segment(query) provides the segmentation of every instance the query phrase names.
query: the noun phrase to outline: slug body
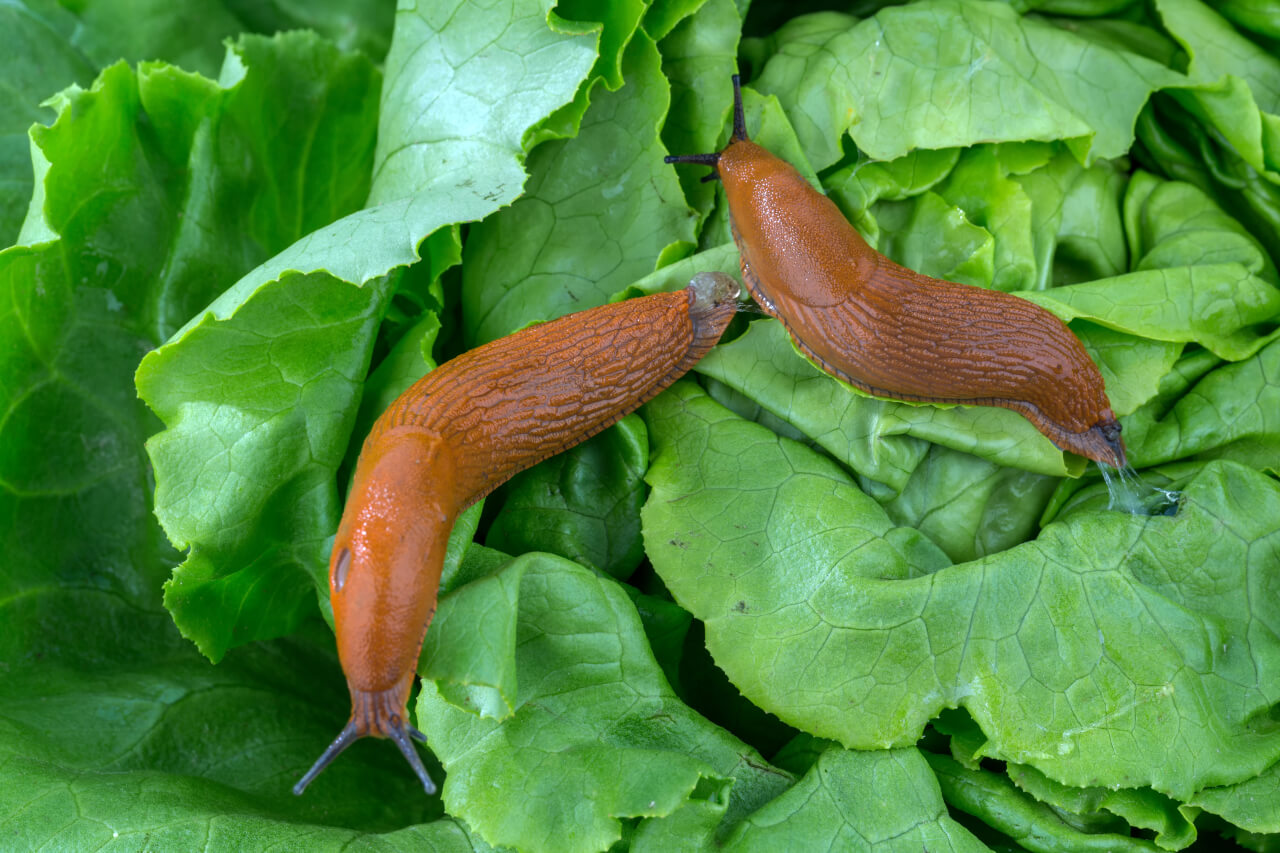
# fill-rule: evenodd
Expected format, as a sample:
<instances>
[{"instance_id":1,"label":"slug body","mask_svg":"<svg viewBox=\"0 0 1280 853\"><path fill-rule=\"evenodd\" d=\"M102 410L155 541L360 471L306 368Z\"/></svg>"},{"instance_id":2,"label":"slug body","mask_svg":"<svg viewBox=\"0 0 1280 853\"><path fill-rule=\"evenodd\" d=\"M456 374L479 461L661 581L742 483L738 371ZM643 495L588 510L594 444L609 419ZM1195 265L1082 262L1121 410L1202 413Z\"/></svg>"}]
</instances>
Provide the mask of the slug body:
<instances>
[{"instance_id":1,"label":"slug body","mask_svg":"<svg viewBox=\"0 0 1280 853\"><path fill-rule=\"evenodd\" d=\"M737 308L738 285L722 273L701 273L685 289L602 306L534 326L465 353L429 373L399 397L375 423L362 448L330 560L330 592L339 656L351 695L352 715L343 731L293 790L298 794L349 744L366 735L393 739L431 795L436 790L410 740L424 737L408 723L407 704L423 639L435 609L447 541L458 514L518 472L607 428L685 374L718 340Z\"/></svg>"},{"instance_id":2,"label":"slug body","mask_svg":"<svg viewBox=\"0 0 1280 853\"><path fill-rule=\"evenodd\" d=\"M735 128L729 143L719 154L667 157L667 161L711 165L724 186L745 283L762 310L781 321L799 348L829 373L870 394L914 401L998 406L1020 412L1058 447L1119 468L1125 464L1125 451L1100 372L1074 334L1053 314L1026 300L1002 292L935 279L903 267L871 248L830 199L817 191L792 167L746 137L738 79L735 75Z\"/></svg>"}]
</instances>

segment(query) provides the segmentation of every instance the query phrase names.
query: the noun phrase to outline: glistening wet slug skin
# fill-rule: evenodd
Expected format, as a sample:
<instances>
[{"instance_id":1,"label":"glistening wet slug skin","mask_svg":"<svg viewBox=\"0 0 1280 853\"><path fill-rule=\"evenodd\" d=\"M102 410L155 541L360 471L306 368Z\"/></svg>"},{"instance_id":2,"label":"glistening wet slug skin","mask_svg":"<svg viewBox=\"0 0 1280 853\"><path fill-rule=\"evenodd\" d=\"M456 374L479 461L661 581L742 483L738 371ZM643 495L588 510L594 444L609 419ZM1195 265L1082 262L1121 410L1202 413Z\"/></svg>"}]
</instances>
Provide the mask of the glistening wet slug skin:
<instances>
[{"instance_id":1,"label":"glistening wet slug skin","mask_svg":"<svg viewBox=\"0 0 1280 853\"><path fill-rule=\"evenodd\" d=\"M724 186L746 286L764 311L782 321L798 347L827 372L871 394L913 401L998 406L1020 412L1058 447L1118 468L1126 464L1124 444L1099 371L1075 335L1055 315L1024 299L1001 292L935 279L903 267L871 248L829 199L815 190L794 168L747 138L738 79L735 74L735 127L728 145L718 153L667 157L666 162L710 165Z\"/></svg>"},{"instance_id":2,"label":"glistening wet slug skin","mask_svg":"<svg viewBox=\"0 0 1280 853\"><path fill-rule=\"evenodd\" d=\"M410 740L424 737L408 722L406 706L424 636L435 610L447 541L457 515L513 475L602 431L672 384L715 345L737 308L738 283L720 273L699 273L685 289L602 306L534 326L465 353L434 370L401 395L375 423L363 445L330 560L330 591L339 655L352 700L351 720L293 790L298 795L345 748L362 736L386 737L394 740L430 795L436 790Z\"/></svg>"}]
</instances>

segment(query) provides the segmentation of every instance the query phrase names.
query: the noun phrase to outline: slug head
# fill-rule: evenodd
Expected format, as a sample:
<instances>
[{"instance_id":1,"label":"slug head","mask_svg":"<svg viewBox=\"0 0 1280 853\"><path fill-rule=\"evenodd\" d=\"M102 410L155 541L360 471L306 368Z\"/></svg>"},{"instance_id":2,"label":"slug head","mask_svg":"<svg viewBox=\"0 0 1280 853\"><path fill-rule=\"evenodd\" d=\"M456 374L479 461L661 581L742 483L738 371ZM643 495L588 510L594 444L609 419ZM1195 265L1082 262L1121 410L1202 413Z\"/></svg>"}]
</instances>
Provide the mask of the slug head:
<instances>
[{"instance_id":1,"label":"slug head","mask_svg":"<svg viewBox=\"0 0 1280 853\"><path fill-rule=\"evenodd\" d=\"M731 305L736 310L741 291L740 284L730 276L722 272L714 271L697 272L691 279L688 288L690 295L690 312L696 318L708 315L723 305Z\"/></svg>"},{"instance_id":2,"label":"slug head","mask_svg":"<svg viewBox=\"0 0 1280 853\"><path fill-rule=\"evenodd\" d=\"M362 450L330 560L330 593L338 650L352 702L351 718L335 740L292 790L299 795L324 768L354 741L367 736L393 739L430 795L437 791L410 740L425 737L407 722L407 704L424 635L435 610L445 549L454 518L452 457L440 436L409 426L373 432Z\"/></svg>"}]
</instances>

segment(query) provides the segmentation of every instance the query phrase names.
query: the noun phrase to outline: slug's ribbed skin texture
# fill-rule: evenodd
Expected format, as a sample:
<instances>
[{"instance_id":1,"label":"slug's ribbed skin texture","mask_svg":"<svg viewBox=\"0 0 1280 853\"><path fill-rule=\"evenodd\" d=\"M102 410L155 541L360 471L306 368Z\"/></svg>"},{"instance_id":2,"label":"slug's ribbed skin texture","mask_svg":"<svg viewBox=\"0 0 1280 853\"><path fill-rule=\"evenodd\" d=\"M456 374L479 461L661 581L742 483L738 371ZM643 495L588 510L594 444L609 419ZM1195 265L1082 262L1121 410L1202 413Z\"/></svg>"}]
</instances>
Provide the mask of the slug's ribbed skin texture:
<instances>
[{"instance_id":1,"label":"slug's ribbed skin texture","mask_svg":"<svg viewBox=\"0 0 1280 853\"><path fill-rule=\"evenodd\" d=\"M697 314L692 312L688 290L618 303L533 327L461 355L423 378L387 410L370 433L371 442L383 431L411 425L441 436L450 447L468 447L468 453L456 460L455 501L464 509L518 471L573 446L613 424L683 375L714 345L736 308L731 302Z\"/></svg>"},{"instance_id":2,"label":"slug's ribbed skin texture","mask_svg":"<svg viewBox=\"0 0 1280 853\"><path fill-rule=\"evenodd\" d=\"M870 248L831 201L813 188L793 167L748 140L735 140L721 153L717 168L726 191L746 284L763 310L782 321L799 347L829 372L870 393L910 400L1002 406L1020 412L1059 447L1116 466L1124 463L1108 435L1116 425L1099 371L1078 340L1060 319L1033 303L1005 293L929 278L899 265Z\"/></svg>"},{"instance_id":3,"label":"slug's ribbed skin texture","mask_svg":"<svg viewBox=\"0 0 1280 853\"><path fill-rule=\"evenodd\" d=\"M744 281L762 309L782 322L799 348L828 372L872 394L914 401L992 405L1020 412L1059 447L1120 469L1127 463L1119 425L1110 406L1100 372L1063 321L1033 303L1000 292L933 279L900 266L871 248L829 199L811 187L794 168L747 138L739 80L734 74L734 130L727 148L717 153L669 156L665 162L709 165L725 187L734 237L740 252Z\"/></svg>"},{"instance_id":4,"label":"slug's ribbed skin texture","mask_svg":"<svg viewBox=\"0 0 1280 853\"><path fill-rule=\"evenodd\" d=\"M347 744L365 735L394 738L430 793L435 790L407 738L420 735L407 724L406 704L425 632L434 613L448 537L458 513L516 473L603 430L677 380L715 344L737 309L737 284L723 274L700 274L687 289L598 307L526 329L461 355L428 374L397 399L374 425L362 448L330 561L330 587L339 655L352 698L352 717L342 734L294 790L299 793Z\"/></svg>"}]
</instances>

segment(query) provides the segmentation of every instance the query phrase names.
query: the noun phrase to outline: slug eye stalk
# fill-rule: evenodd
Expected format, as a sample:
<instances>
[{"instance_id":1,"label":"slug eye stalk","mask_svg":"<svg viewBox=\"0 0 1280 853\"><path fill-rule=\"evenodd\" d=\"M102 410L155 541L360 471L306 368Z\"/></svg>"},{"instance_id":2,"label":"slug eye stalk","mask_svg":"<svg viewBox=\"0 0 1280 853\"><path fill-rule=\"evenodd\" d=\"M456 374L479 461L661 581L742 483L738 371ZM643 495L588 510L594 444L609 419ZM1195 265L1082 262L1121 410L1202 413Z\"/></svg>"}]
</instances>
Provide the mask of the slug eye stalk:
<instances>
[{"instance_id":1,"label":"slug eye stalk","mask_svg":"<svg viewBox=\"0 0 1280 853\"><path fill-rule=\"evenodd\" d=\"M365 736L388 738L395 743L421 782L427 795L433 795L438 791L411 740L427 743L425 735L407 722L393 706L398 699L403 707L400 688L376 693L353 691L353 714L339 734L314 764L292 789L294 795L301 795L312 781L335 759L353 743Z\"/></svg>"},{"instance_id":2,"label":"slug eye stalk","mask_svg":"<svg viewBox=\"0 0 1280 853\"><path fill-rule=\"evenodd\" d=\"M731 77L734 93L734 108L733 131L729 143L749 140L745 125L745 117L740 84L740 76L736 74ZM664 157L664 163L668 164L685 163L706 165L712 168L712 173L701 179L703 183L720 178L717 168L722 152L713 153L685 155L671 155Z\"/></svg>"},{"instance_id":3,"label":"slug eye stalk","mask_svg":"<svg viewBox=\"0 0 1280 853\"><path fill-rule=\"evenodd\" d=\"M427 794L434 795L437 790L410 739L425 743L426 737L413 726L403 724L389 729L389 735L399 748L421 782ZM364 735L358 731L354 721L349 721L337 737L312 767L291 789L294 794L300 796L314 779L336 758L349 746Z\"/></svg>"},{"instance_id":4,"label":"slug eye stalk","mask_svg":"<svg viewBox=\"0 0 1280 853\"><path fill-rule=\"evenodd\" d=\"M351 745L365 736L356 730L356 721L350 721L342 730L320 757L293 787L293 794L299 798L315 778ZM435 793L435 786L412 742L411 738L420 743L426 743L426 735L409 725L402 725L389 730L389 734L404 755L404 759L413 770L421 782L424 789L429 796Z\"/></svg>"},{"instance_id":5,"label":"slug eye stalk","mask_svg":"<svg viewBox=\"0 0 1280 853\"><path fill-rule=\"evenodd\" d=\"M716 168L719 162L720 153L710 153L708 154L680 155L669 155L664 158L664 163L670 164L683 163L706 165L712 167L712 172L702 179L703 183L719 179L719 175Z\"/></svg>"}]
</instances>

